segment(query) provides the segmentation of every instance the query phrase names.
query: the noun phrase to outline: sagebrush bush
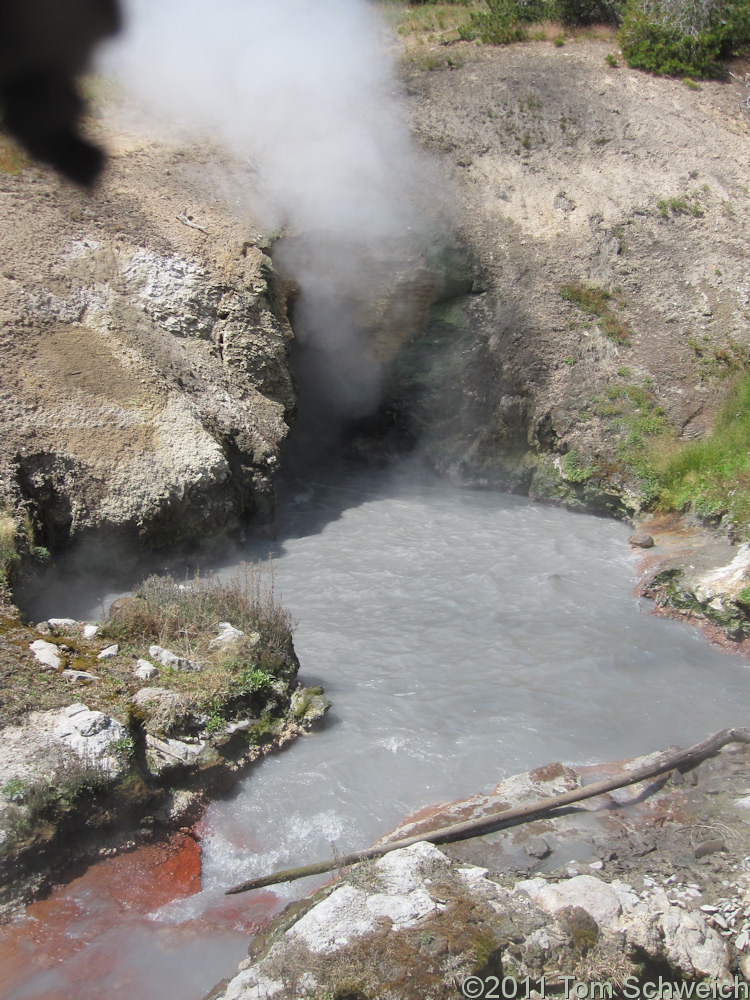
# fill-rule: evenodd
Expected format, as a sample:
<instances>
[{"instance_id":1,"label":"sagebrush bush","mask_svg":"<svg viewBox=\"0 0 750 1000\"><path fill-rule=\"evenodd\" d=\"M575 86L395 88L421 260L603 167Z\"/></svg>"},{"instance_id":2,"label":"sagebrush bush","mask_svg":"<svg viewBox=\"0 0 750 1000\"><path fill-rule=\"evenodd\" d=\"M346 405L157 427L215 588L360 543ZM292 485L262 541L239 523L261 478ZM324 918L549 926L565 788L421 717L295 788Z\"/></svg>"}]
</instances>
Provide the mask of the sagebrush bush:
<instances>
[{"instance_id":1,"label":"sagebrush bush","mask_svg":"<svg viewBox=\"0 0 750 1000\"><path fill-rule=\"evenodd\" d=\"M722 61L746 49L750 44L750 0L628 0L620 34L620 42L625 59L630 66L661 75L702 78L719 75L722 71Z\"/></svg>"},{"instance_id":2,"label":"sagebrush bush","mask_svg":"<svg viewBox=\"0 0 750 1000\"><path fill-rule=\"evenodd\" d=\"M259 632L264 649L283 651L287 649L292 629L292 617L275 598L272 567L263 573L259 567L242 564L232 578L224 579L214 576L196 576L189 580L179 581L170 575L148 577L133 592L133 597L117 602L110 619L102 629L102 635L124 642L137 642L147 638L153 642L177 644L187 655L215 635L218 622L227 621L243 632Z\"/></svg>"}]
</instances>

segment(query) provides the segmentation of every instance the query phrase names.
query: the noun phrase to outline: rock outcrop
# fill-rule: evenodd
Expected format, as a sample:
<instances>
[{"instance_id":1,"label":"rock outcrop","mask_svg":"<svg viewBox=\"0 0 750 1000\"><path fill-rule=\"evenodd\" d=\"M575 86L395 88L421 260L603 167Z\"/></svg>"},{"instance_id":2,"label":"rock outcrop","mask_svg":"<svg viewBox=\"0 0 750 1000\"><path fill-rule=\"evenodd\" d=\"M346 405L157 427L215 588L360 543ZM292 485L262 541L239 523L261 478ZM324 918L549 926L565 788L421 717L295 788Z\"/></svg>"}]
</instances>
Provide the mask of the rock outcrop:
<instances>
[{"instance_id":1,"label":"rock outcrop","mask_svg":"<svg viewBox=\"0 0 750 1000\"><path fill-rule=\"evenodd\" d=\"M746 785L747 749L727 748L688 775L642 782L524 825L439 848L423 841L349 869L303 904L291 904L252 944L237 973L211 993L212 1000L342 996L354 998L484 996L500 989L518 996L590 996L593 983L608 983L613 995L644 995L661 981L667 997L679 989L725 990L727 996L750 974L750 881L745 860L750 841L740 822L749 805L738 795ZM649 757L577 769L556 763L504 780L492 793L424 810L388 837L394 839L504 809L644 764Z\"/></svg>"},{"instance_id":2,"label":"rock outcrop","mask_svg":"<svg viewBox=\"0 0 750 1000\"><path fill-rule=\"evenodd\" d=\"M744 165L749 155L747 92L739 77L689 90L680 80L658 79L606 63L615 41L574 38L560 48L534 42L496 48L462 43L429 51L439 65L425 73L419 60L404 65L418 137L451 174L459 208L464 260L447 253L442 266L455 278L472 274L435 308L423 332L411 338L392 365L386 407L397 427L421 444L432 463L461 482L493 484L585 508L618 514L635 512L649 495L639 451L644 436L661 433L685 441L706 434L732 375L746 369L750 352L747 316L750 290L745 251L748 210Z\"/></svg>"},{"instance_id":3,"label":"rock outcrop","mask_svg":"<svg viewBox=\"0 0 750 1000\"><path fill-rule=\"evenodd\" d=\"M101 122L96 130L112 149L106 179L91 196L73 189L52 172L33 166L0 175L2 270L0 274L0 334L4 362L0 376L0 499L11 509L25 508L33 519L36 544L57 551L91 531L116 533L157 548L237 527L249 516L267 522L274 509L273 477L296 402L286 351L291 332L285 313L285 296L254 224L211 192L207 152L160 144L143 136L119 132L116 140Z\"/></svg>"}]
</instances>

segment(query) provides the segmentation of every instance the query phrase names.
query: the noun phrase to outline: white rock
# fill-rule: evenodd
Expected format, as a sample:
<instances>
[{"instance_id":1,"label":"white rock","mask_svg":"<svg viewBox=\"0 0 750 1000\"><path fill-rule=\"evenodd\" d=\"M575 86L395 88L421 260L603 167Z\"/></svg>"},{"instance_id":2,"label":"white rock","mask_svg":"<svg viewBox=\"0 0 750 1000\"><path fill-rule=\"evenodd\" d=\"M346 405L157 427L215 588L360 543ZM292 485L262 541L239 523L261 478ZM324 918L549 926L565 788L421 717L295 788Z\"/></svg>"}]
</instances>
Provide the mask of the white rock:
<instances>
[{"instance_id":1,"label":"white rock","mask_svg":"<svg viewBox=\"0 0 750 1000\"><path fill-rule=\"evenodd\" d=\"M300 938L310 950L318 953L338 950L354 938L369 933L378 926L378 921L385 917L391 919L393 928L408 927L428 913L438 909L438 904L426 889L426 878L435 874L436 865L448 869L450 861L433 845L420 842L408 848L393 851L377 861L374 867L384 891L368 894L350 885L341 886L309 911L290 929L289 936Z\"/></svg>"},{"instance_id":2,"label":"white rock","mask_svg":"<svg viewBox=\"0 0 750 1000\"><path fill-rule=\"evenodd\" d=\"M83 639L92 639L98 634L99 630L99 626L92 624L85 624L83 628Z\"/></svg>"},{"instance_id":3,"label":"white rock","mask_svg":"<svg viewBox=\"0 0 750 1000\"><path fill-rule=\"evenodd\" d=\"M62 662L59 647L53 643L40 639L29 644L30 649L39 663L49 669L56 671L60 669Z\"/></svg>"},{"instance_id":4,"label":"white rock","mask_svg":"<svg viewBox=\"0 0 750 1000\"><path fill-rule=\"evenodd\" d=\"M186 658L178 656L169 650L158 645L151 645L149 648L149 654L151 658L155 660L164 667L177 670L190 671L201 671L201 665Z\"/></svg>"},{"instance_id":5,"label":"white rock","mask_svg":"<svg viewBox=\"0 0 750 1000\"><path fill-rule=\"evenodd\" d=\"M589 913L599 926L615 923L623 911L623 892L618 892L616 883L609 884L591 875L579 875L559 883L551 883L541 877L517 882L515 889L526 894L539 906L551 913L565 907L579 906ZM638 899L634 892L628 887L629 893L628 906Z\"/></svg>"},{"instance_id":6,"label":"white rock","mask_svg":"<svg viewBox=\"0 0 750 1000\"><path fill-rule=\"evenodd\" d=\"M158 669L148 661L144 659L138 659L133 672L135 677L140 680L151 680L158 676Z\"/></svg>"},{"instance_id":7,"label":"white rock","mask_svg":"<svg viewBox=\"0 0 750 1000\"><path fill-rule=\"evenodd\" d=\"M209 643L209 648L214 649L219 649L224 648L234 643L239 639L244 636L244 632L236 628L228 622L219 622L217 627L218 629L218 635Z\"/></svg>"},{"instance_id":8,"label":"white rock","mask_svg":"<svg viewBox=\"0 0 750 1000\"><path fill-rule=\"evenodd\" d=\"M119 644L113 644L107 647L106 647L98 654L97 659L102 660L111 659L118 655L119 651Z\"/></svg>"},{"instance_id":9,"label":"white rock","mask_svg":"<svg viewBox=\"0 0 750 1000\"><path fill-rule=\"evenodd\" d=\"M728 565L714 569L698 578L694 587L694 591L699 601L707 603L715 597L724 594L734 597L739 590L746 585L746 580L750 567L750 545L744 543L738 547L737 553L732 561Z\"/></svg>"},{"instance_id":10,"label":"white rock","mask_svg":"<svg viewBox=\"0 0 750 1000\"><path fill-rule=\"evenodd\" d=\"M267 1000L283 990L283 983L271 979L253 969L245 971L241 972L231 980L222 996L222 1000Z\"/></svg>"},{"instance_id":11,"label":"white rock","mask_svg":"<svg viewBox=\"0 0 750 1000\"><path fill-rule=\"evenodd\" d=\"M77 620L70 618L51 618L46 620L48 625L51 629L56 629L56 628L68 630L76 628L79 624Z\"/></svg>"},{"instance_id":12,"label":"white rock","mask_svg":"<svg viewBox=\"0 0 750 1000\"><path fill-rule=\"evenodd\" d=\"M97 676L89 672L72 669L64 669L62 672L62 677L66 680L73 683L85 683L94 682L100 680Z\"/></svg>"},{"instance_id":13,"label":"white rock","mask_svg":"<svg viewBox=\"0 0 750 1000\"><path fill-rule=\"evenodd\" d=\"M123 762L115 755L109 754L112 744L127 737L127 731L124 726L112 718L100 712L89 710L85 705L78 703L67 708L52 734L78 756L90 763L98 765L111 776L115 776L124 769Z\"/></svg>"},{"instance_id":14,"label":"white rock","mask_svg":"<svg viewBox=\"0 0 750 1000\"><path fill-rule=\"evenodd\" d=\"M166 769L180 765L189 766L195 763L202 755L206 747L206 743L202 741L189 742L171 738L160 738L147 733L146 738L146 746L147 758L152 771L157 774Z\"/></svg>"},{"instance_id":15,"label":"white rock","mask_svg":"<svg viewBox=\"0 0 750 1000\"><path fill-rule=\"evenodd\" d=\"M428 893L422 889L416 889L404 895L384 894L374 894L367 897L366 904L368 910L377 918L388 917L396 927L408 928L428 913L436 909L436 904Z\"/></svg>"},{"instance_id":16,"label":"white rock","mask_svg":"<svg viewBox=\"0 0 750 1000\"><path fill-rule=\"evenodd\" d=\"M470 881L486 877L489 869L480 867L467 867L465 868L460 868L457 870L460 875Z\"/></svg>"},{"instance_id":17,"label":"white rock","mask_svg":"<svg viewBox=\"0 0 750 1000\"><path fill-rule=\"evenodd\" d=\"M245 731L250 728L251 725L256 723L260 720L243 719L227 724L225 728L225 732L230 735L236 732Z\"/></svg>"},{"instance_id":18,"label":"white rock","mask_svg":"<svg viewBox=\"0 0 750 1000\"><path fill-rule=\"evenodd\" d=\"M409 847L390 852L378 860L375 865L379 877L390 894L407 894L424 885L425 881L421 870L426 867L432 875L436 866L447 868L450 862L435 846L426 842L419 842Z\"/></svg>"}]
</instances>

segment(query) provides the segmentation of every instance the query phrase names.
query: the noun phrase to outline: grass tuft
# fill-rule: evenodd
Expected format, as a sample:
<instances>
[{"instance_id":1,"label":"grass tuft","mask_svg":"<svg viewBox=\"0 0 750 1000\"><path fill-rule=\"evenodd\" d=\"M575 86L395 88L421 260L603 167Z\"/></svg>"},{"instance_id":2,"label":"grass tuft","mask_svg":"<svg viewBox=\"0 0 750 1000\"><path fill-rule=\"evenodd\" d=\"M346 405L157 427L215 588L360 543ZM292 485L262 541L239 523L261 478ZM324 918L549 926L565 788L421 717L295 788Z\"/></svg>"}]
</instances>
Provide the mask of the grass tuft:
<instances>
[{"instance_id":1,"label":"grass tuft","mask_svg":"<svg viewBox=\"0 0 750 1000\"><path fill-rule=\"evenodd\" d=\"M712 433L707 438L682 445L676 452L670 450L661 455L655 453L654 460L659 482L659 507L680 510L692 509L701 516L711 518L727 517L740 535L747 536L750 531L750 375L745 375L730 391L717 417Z\"/></svg>"},{"instance_id":2,"label":"grass tuft","mask_svg":"<svg viewBox=\"0 0 750 1000\"><path fill-rule=\"evenodd\" d=\"M584 312L597 317L601 331L606 336L618 343L625 344L629 341L631 330L628 324L618 318L612 307L615 300L609 292L601 288L572 283L562 285L560 289L561 298L575 305Z\"/></svg>"}]
</instances>

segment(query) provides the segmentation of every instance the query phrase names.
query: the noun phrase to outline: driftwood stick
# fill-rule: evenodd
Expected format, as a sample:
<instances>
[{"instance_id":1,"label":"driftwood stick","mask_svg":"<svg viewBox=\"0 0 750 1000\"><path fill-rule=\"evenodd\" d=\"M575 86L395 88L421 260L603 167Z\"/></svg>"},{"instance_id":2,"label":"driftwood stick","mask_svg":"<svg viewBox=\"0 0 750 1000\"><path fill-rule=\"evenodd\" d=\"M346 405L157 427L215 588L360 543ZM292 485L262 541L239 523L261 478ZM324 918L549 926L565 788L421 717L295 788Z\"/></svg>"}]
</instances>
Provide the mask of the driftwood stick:
<instances>
[{"instance_id":1,"label":"driftwood stick","mask_svg":"<svg viewBox=\"0 0 750 1000\"><path fill-rule=\"evenodd\" d=\"M725 729L687 749L664 754L659 762L643 766L556 796L549 797L477 820L471 820L378 845L330 859L252 879L226 890L225 894L235 894L330 871L382 856L390 852L424 841L439 844L473 838L546 815L564 806L655 777L673 770L688 771L732 742L750 743L750 730L742 728Z\"/></svg>"},{"instance_id":2,"label":"driftwood stick","mask_svg":"<svg viewBox=\"0 0 750 1000\"><path fill-rule=\"evenodd\" d=\"M177 221L181 221L184 225L199 231L208 236L208 230L194 221L184 213L183 213L176 216Z\"/></svg>"}]
</instances>

